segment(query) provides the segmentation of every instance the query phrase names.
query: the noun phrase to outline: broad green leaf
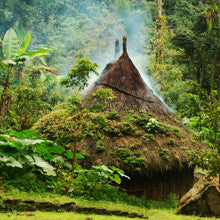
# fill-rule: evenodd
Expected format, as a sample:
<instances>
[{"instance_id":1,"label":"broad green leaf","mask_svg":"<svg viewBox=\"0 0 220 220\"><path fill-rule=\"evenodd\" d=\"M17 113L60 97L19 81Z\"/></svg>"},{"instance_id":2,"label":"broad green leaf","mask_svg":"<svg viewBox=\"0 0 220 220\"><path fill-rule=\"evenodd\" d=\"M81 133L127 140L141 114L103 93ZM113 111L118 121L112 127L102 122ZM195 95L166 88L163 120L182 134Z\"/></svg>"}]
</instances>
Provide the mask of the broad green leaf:
<instances>
[{"instance_id":1,"label":"broad green leaf","mask_svg":"<svg viewBox=\"0 0 220 220\"><path fill-rule=\"evenodd\" d=\"M28 56L33 58L38 57L43 57L51 55L49 53L53 51L54 50L46 48L42 48L37 50L26 52L28 53L23 54L24 56Z\"/></svg>"},{"instance_id":2,"label":"broad green leaf","mask_svg":"<svg viewBox=\"0 0 220 220\"><path fill-rule=\"evenodd\" d=\"M49 176L56 176L56 172L48 168L44 168L46 167L42 168L45 173Z\"/></svg>"},{"instance_id":3,"label":"broad green leaf","mask_svg":"<svg viewBox=\"0 0 220 220\"><path fill-rule=\"evenodd\" d=\"M12 66L16 65L16 62L12 60L3 60L0 62L8 66L9 65L14 65Z\"/></svg>"},{"instance_id":4,"label":"broad green leaf","mask_svg":"<svg viewBox=\"0 0 220 220\"><path fill-rule=\"evenodd\" d=\"M44 173L45 171L47 175L57 176L56 175L56 173L54 171L54 167L53 167L47 162L43 161L40 157L36 156L32 157L34 158L36 166L37 166L43 169Z\"/></svg>"},{"instance_id":5,"label":"broad green leaf","mask_svg":"<svg viewBox=\"0 0 220 220\"><path fill-rule=\"evenodd\" d=\"M5 162L11 161L10 160L11 157L5 156L4 156L2 157L0 157L0 161Z\"/></svg>"},{"instance_id":6,"label":"broad green leaf","mask_svg":"<svg viewBox=\"0 0 220 220\"><path fill-rule=\"evenodd\" d=\"M72 159L73 157L73 152L67 151L66 153L65 151L65 155L68 159Z\"/></svg>"},{"instance_id":7,"label":"broad green leaf","mask_svg":"<svg viewBox=\"0 0 220 220\"><path fill-rule=\"evenodd\" d=\"M20 56L17 58L18 57L14 58L15 63L16 62L17 63L22 62L22 63L29 59L32 59L30 57L26 56Z\"/></svg>"},{"instance_id":8,"label":"broad green leaf","mask_svg":"<svg viewBox=\"0 0 220 220\"><path fill-rule=\"evenodd\" d=\"M25 38L20 48L20 51L18 56L19 56L25 53L26 50L30 42L31 38L31 34L29 32L25 37Z\"/></svg>"},{"instance_id":9,"label":"broad green leaf","mask_svg":"<svg viewBox=\"0 0 220 220\"><path fill-rule=\"evenodd\" d=\"M23 167L22 164L13 158L8 162L5 164L8 166L22 168Z\"/></svg>"},{"instance_id":10,"label":"broad green leaf","mask_svg":"<svg viewBox=\"0 0 220 220\"><path fill-rule=\"evenodd\" d=\"M118 184L121 184L121 179L118 174L114 174L114 175L110 177L110 179Z\"/></svg>"},{"instance_id":11,"label":"broad green leaf","mask_svg":"<svg viewBox=\"0 0 220 220\"><path fill-rule=\"evenodd\" d=\"M2 62L0 62L0 66L3 70L6 69L7 65Z\"/></svg>"},{"instance_id":12,"label":"broad green leaf","mask_svg":"<svg viewBox=\"0 0 220 220\"><path fill-rule=\"evenodd\" d=\"M114 172L105 165L100 165L102 166L97 166L100 167L103 171L107 171L111 173L112 173Z\"/></svg>"},{"instance_id":13,"label":"broad green leaf","mask_svg":"<svg viewBox=\"0 0 220 220\"><path fill-rule=\"evenodd\" d=\"M19 43L21 46L24 41L25 39L25 32L23 26L21 22L19 22L17 29L17 34L19 42Z\"/></svg>"},{"instance_id":14,"label":"broad green leaf","mask_svg":"<svg viewBox=\"0 0 220 220\"><path fill-rule=\"evenodd\" d=\"M12 28L8 30L5 35L3 41L3 54L6 59L11 59L15 57L17 54L18 56L18 41L17 36L14 30Z\"/></svg>"},{"instance_id":15,"label":"broad green leaf","mask_svg":"<svg viewBox=\"0 0 220 220\"><path fill-rule=\"evenodd\" d=\"M100 176L101 176L107 179L109 178L109 174L108 174L104 172L100 172L96 173Z\"/></svg>"},{"instance_id":16,"label":"broad green leaf","mask_svg":"<svg viewBox=\"0 0 220 220\"><path fill-rule=\"evenodd\" d=\"M46 141L44 140L37 140L25 139L21 139L21 140L15 137L12 137L8 136L16 142L18 142L22 144L23 145L33 145L43 143Z\"/></svg>"},{"instance_id":17,"label":"broad green leaf","mask_svg":"<svg viewBox=\"0 0 220 220\"><path fill-rule=\"evenodd\" d=\"M33 56L32 57L32 58L41 57L45 57L50 56L50 53L39 53Z\"/></svg>"},{"instance_id":18,"label":"broad green leaf","mask_svg":"<svg viewBox=\"0 0 220 220\"><path fill-rule=\"evenodd\" d=\"M34 165L35 163L32 157L28 155L25 155L25 157L31 165Z\"/></svg>"},{"instance_id":19,"label":"broad green leaf","mask_svg":"<svg viewBox=\"0 0 220 220\"><path fill-rule=\"evenodd\" d=\"M4 162L6 165L7 166L15 167L22 168L23 167L22 164L12 157L2 156L4 157L0 157L0 161Z\"/></svg>"},{"instance_id":20,"label":"broad green leaf","mask_svg":"<svg viewBox=\"0 0 220 220\"><path fill-rule=\"evenodd\" d=\"M124 177L130 180L130 177L126 175L121 172L118 171L118 174L122 177Z\"/></svg>"},{"instance_id":21,"label":"broad green leaf","mask_svg":"<svg viewBox=\"0 0 220 220\"><path fill-rule=\"evenodd\" d=\"M82 154L76 153L76 159L84 159L85 158Z\"/></svg>"},{"instance_id":22,"label":"broad green leaf","mask_svg":"<svg viewBox=\"0 0 220 220\"><path fill-rule=\"evenodd\" d=\"M46 66L47 66L47 64L45 58L41 57L39 58L43 65Z\"/></svg>"},{"instance_id":23,"label":"broad green leaf","mask_svg":"<svg viewBox=\"0 0 220 220\"><path fill-rule=\"evenodd\" d=\"M13 139L23 144L24 145L33 145L45 142L44 140L36 140L26 139L20 140L15 138Z\"/></svg>"},{"instance_id":24,"label":"broad green leaf","mask_svg":"<svg viewBox=\"0 0 220 220\"><path fill-rule=\"evenodd\" d=\"M63 158L60 156L56 156L51 160L56 163L59 162L65 163L63 162L65 162Z\"/></svg>"}]
</instances>

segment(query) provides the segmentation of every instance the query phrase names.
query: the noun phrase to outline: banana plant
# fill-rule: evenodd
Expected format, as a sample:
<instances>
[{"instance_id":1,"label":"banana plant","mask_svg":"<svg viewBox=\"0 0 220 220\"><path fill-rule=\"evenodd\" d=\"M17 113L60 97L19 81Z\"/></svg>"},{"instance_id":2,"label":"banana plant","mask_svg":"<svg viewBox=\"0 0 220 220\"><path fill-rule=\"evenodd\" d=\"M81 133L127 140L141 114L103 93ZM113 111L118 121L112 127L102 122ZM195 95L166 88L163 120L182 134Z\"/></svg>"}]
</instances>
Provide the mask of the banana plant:
<instances>
[{"instance_id":1,"label":"banana plant","mask_svg":"<svg viewBox=\"0 0 220 220\"><path fill-rule=\"evenodd\" d=\"M13 28L10 28L6 33L3 39L4 40L0 40L0 47L2 47L2 59L0 59L0 69L1 67L0 73L2 80L4 81L0 82L3 86L3 90L0 99L0 115L1 115L8 111L9 106L11 101L11 95L9 91L10 84L10 80L11 76L21 69L24 65L26 61L31 60L37 57L45 57L50 55L50 53L54 50L46 48L42 48L35 50L31 51L27 51L31 38L31 34L29 33L25 35L21 24L18 27L17 34Z\"/></svg>"}]
</instances>

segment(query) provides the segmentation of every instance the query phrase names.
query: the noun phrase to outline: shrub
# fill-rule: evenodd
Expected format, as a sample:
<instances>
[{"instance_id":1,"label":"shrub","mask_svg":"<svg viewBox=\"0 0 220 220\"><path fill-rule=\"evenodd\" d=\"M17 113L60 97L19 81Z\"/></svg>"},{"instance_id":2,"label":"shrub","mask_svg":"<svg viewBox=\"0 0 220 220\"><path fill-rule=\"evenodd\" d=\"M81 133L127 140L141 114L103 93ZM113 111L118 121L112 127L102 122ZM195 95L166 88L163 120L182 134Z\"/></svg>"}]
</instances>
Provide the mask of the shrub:
<instances>
[{"instance_id":1,"label":"shrub","mask_svg":"<svg viewBox=\"0 0 220 220\"><path fill-rule=\"evenodd\" d=\"M118 120L120 117L118 113L115 109L112 109L111 111L107 113L107 118L113 120Z\"/></svg>"},{"instance_id":2,"label":"shrub","mask_svg":"<svg viewBox=\"0 0 220 220\"><path fill-rule=\"evenodd\" d=\"M88 170L80 168L74 173L77 173L76 176L68 190L68 194L71 196L76 197L83 197L92 200L104 200L117 201L119 189L120 188L113 183L121 184L121 177L127 178L130 179L129 177L125 175L123 171L113 166L109 167L103 165L101 166L93 166L93 169L89 170Z\"/></svg>"},{"instance_id":3,"label":"shrub","mask_svg":"<svg viewBox=\"0 0 220 220\"><path fill-rule=\"evenodd\" d=\"M43 152L44 156L40 154L41 150L38 149L46 144L47 145L51 145L51 143L44 140L18 139L12 136L8 135L0 134L0 156L1 166L0 168L2 172L6 177L10 178L17 175L23 175L29 170L36 170L42 171L46 174L55 176L54 168L49 163L44 160L42 156L46 157L46 154L50 152ZM50 159L50 155L47 155L48 156Z\"/></svg>"},{"instance_id":4,"label":"shrub","mask_svg":"<svg viewBox=\"0 0 220 220\"><path fill-rule=\"evenodd\" d=\"M150 118L148 122L146 122L148 123L144 125L143 128L146 132L154 134L161 133L161 127L158 121L154 118Z\"/></svg>"}]
</instances>

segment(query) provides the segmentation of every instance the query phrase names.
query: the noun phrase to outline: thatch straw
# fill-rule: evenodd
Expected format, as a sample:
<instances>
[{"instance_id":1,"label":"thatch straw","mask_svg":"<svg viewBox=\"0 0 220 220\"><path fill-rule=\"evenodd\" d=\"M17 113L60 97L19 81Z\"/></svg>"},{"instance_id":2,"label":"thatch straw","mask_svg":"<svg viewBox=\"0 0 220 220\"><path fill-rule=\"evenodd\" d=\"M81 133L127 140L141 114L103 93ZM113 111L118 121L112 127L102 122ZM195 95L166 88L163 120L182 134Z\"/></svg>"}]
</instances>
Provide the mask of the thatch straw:
<instances>
[{"instance_id":1,"label":"thatch straw","mask_svg":"<svg viewBox=\"0 0 220 220\"><path fill-rule=\"evenodd\" d=\"M94 84L91 90L87 94L86 98L91 96L91 94L101 88L111 89L116 98L114 102L109 102L107 109L115 108L122 118L126 110L133 110L138 114L140 110L144 110L148 113L152 113L153 117L174 127L177 126L181 129L181 137L177 137L174 135L170 137L159 137L155 138L155 141L144 142L142 137L135 137L131 135L124 136L124 137L108 139L104 144L106 150L102 155L94 153L95 146L89 146L89 150L92 155L90 163L93 164L98 164L115 165L128 170L129 168L124 167L123 161L120 162L114 153L114 149L118 147L123 148L128 148L129 145L135 145L138 141L140 144L136 147L141 153L141 157L144 159L145 163L141 168L144 173L148 173L154 170L155 172L170 170L174 168L181 168L186 167L189 161L189 151L192 150L199 151L200 148L204 146L191 140L192 139L192 135L188 129L184 126L173 112L145 83L141 77L137 69L127 54L126 37L123 37L123 53L117 61L107 64L107 65L98 79ZM85 106L88 107L92 105L97 100L91 99L86 99ZM175 146L169 146L168 143L171 138L175 141ZM167 158L161 153L165 149L166 149Z\"/></svg>"}]
</instances>

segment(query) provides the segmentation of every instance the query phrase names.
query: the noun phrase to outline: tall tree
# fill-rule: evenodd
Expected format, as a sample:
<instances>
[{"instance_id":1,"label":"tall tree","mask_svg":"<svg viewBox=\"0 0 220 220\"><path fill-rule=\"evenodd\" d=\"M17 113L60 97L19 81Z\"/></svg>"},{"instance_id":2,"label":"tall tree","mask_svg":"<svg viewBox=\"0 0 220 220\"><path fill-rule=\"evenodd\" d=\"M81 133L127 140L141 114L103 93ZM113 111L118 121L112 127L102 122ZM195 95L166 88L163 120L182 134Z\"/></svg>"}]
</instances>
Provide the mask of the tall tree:
<instances>
[{"instance_id":1,"label":"tall tree","mask_svg":"<svg viewBox=\"0 0 220 220\"><path fill-rule=\"evenodd\" d=\"M82 126L82 117L83 115L82 108L80 100L80 94L83 89L88 85L88 79L90 78L89 74L92 72L98 75L98 73L95 69L99 66L95 63L92 63L90 59L91 58L86 57L86 58L77 59L76 63L73 65L66 77L62 79L61 84L73 88L78 87L77 102L80 105L79 110L75 117L77 117L78 124L76 128L75 127L74 140L74 148L73 153L72 168L72 172L74 172L75 168L75 164L77 147L82 139L83 141Z\"/></svg>"}]
</instances>

